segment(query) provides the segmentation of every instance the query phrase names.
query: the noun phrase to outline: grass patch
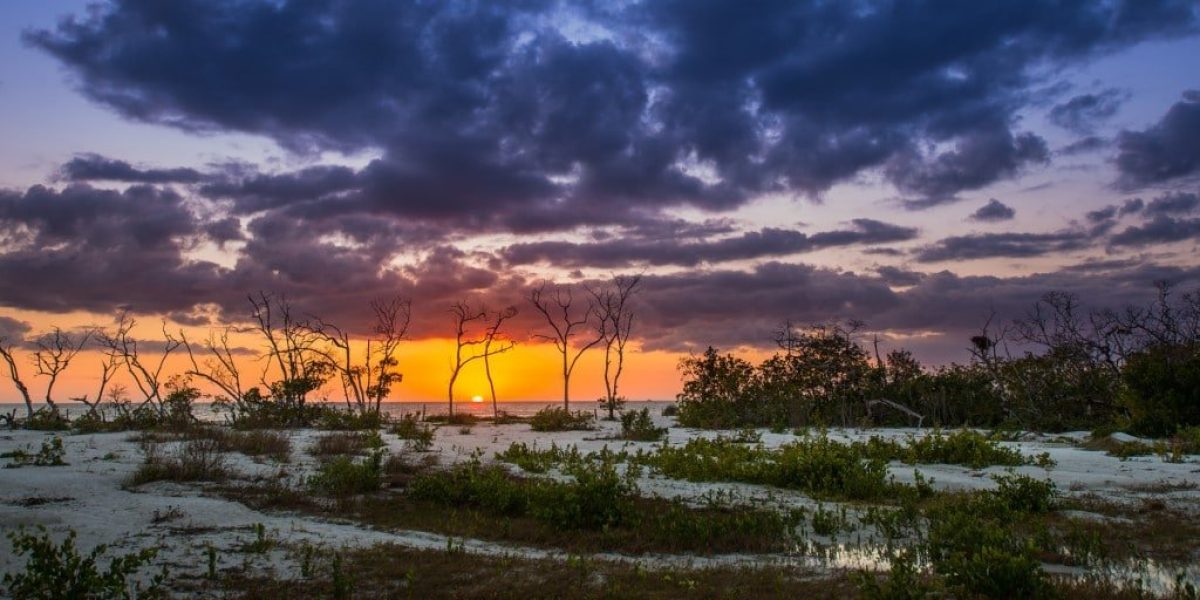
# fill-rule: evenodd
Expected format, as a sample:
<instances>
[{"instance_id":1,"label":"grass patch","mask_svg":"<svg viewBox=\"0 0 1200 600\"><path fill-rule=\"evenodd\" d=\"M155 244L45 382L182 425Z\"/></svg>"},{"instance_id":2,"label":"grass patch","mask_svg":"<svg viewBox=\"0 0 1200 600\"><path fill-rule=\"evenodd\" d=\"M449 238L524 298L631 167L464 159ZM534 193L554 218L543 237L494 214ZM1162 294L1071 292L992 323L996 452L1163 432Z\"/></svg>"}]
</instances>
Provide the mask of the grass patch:
<instances>
[{"instance_id":1,"label":"grass patch","mask_svg":"<svg viewBox=\"0 0 1200 600\"><path fill-rule=\"evenodd\" d=\"M287 434L279 431L263 430L249 430L247 431L231 431L220 436L220 442L226 451L235 451L248 456L257 457L268 457L278 462L284 463L290 461L291 447L291 441Z\"/></svg>"},{"instance_id":2,"label":"grass patch","mask_svg":"<svg viewBox=\"0 0 1200 600\"><path fill-rule=\"evenodd\" d=\"M378 491L382 484L384 450L376 450L367 456L357 460L344 454L336 456L320 465L316 473L308 479L308 485L314 491L323 495L341 498Z\"/></svg>"},{"instance_id":3,"label":"grass patch","mask_svg":"<svg viewBox=\"0 0 1200 600\"><path fill-rule=\"evenodd\" d=\"M0 458L6 458L12 460L4 468L19 468L25 466L66 466L63 440L56 436L48 440L43 440L40 448L35 454L19 449L0 454Z\"/></svg>"},{"instance_id":4,"label":"grass patch","mask_svg":"<svg viewBox=\"0 0 1200 600\"><path fill-rule=\"evenodd\" d=\"M319 457L362 454L370 450L385 446L382 439L377 431L364 432L352 431L345 431L325 434L318 438L308 450L309 454Z\"/></svg>"},{"instance_id":5,"label":"grass patch","mask_svg":"<svg viewBox=\"0 0 1200 600\"><path fill-rule=\"evenodd\" d=\"M163 452L161 444L149 442L141 444L145 458L143 462L125 483L131 487L155 481L189 482L198 481L222 481L228 477L229 471L220 441L208 438L196 438L175 445L174 452Z\"/></svg>"},{"instance_id":6,"label":"grass patch","mask_svg":"<svg viewBox=\"0 0 1200 600\"><path fill-rule=\"evenodd\" d=\"M459 551L417 550L400 546L382 545L347 552L335 556L327 550L308 562L319 565L308 578L290 580L265 578L248 573L226 579L222 585L230 598L339 598L438 598L520 600L533 598L728 599L761 598L856 597L856 589L846 576L839 574L827 579L812 570L793 567L724 567L704 569L666 569L650 570L636 564L596 560L572 555L565 560L544 560L476 555L465 558Z\"/></svg>"}]
</instances>

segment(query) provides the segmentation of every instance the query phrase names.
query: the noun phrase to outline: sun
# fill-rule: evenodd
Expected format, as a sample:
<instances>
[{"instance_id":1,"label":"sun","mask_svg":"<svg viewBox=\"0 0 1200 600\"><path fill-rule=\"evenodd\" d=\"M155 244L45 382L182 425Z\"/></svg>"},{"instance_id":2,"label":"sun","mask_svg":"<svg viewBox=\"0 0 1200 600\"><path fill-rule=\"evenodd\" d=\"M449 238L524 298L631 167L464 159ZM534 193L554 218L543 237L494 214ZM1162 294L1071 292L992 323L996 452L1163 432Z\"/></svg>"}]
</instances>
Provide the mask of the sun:
<instances>
[{"instance_id":1,"label":"sun","mask_svg":"<svg viewBox=\"0 0 1200 600\"><path fill-rule=\"evenodd\" d=\"M474 403L482 403L483 401L483 397L479 395L476 395L471 398L471 402Z\"/></svg>"}]
</instances>

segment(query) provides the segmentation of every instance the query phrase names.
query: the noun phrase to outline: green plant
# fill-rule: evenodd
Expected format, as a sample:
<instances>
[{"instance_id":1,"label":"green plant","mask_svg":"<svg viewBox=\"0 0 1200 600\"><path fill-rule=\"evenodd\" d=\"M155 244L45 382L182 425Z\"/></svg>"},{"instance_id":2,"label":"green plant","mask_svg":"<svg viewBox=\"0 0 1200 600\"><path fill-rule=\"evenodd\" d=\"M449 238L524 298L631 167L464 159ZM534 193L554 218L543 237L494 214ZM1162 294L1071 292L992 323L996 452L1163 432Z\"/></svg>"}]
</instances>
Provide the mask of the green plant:
<instances>
[{"instance_id":1,"label":"green plant","mask_svg":"<svg viewBox=\"0 0 1200 600\"><path fill-rule=\"evenodd\" d=\"M384 449L377 449L364 458L357 460L345 455L337 456L321 465L316 472L308 481L310 488L319 493L335 497L342 497L378 491L382 483Z\"/></svg>"},{"instance_id":2,"label":"green plant","mask_svg":"<svg viewBox=\"0 0 1200 600\"><path fill-rule=\"evenodd\" d=\"M318 438L314 444L309 448L309 454L316 456L327 456L361 454L370 450L382 448L385 444L377 431L362 432L358 431L345 431L325 434Z\"/></svg>"},{"instance_id":3,"label":"green plant","mask_svg":"<svg viewBox=\"0 0 1200 600\"><path fill-rule=\"evenodd\" d=\"M43 440L39 451L35 455L19 449L0 455L0 458L9 458L13 460L5 468L18 468L22 466L64 466L68 464L64 461L65 454L63 440L56 436L48 440Z\"/></svg>"},{"instance_id":4,"label":"green plant","mask_svg":"<svg viewBox=\"0 0 1200 600\"><path fill-rule=\"evenodd\" d=\"M22 427L29 430L50 431L63 431L70 428L70 422L68 418L56 408L50 407L43 407L35 411L28 417L21 422Z\"/></svg>"},{"instance_id":5,"label":"green plant","mask_svg":"<svg viewBox=\"0 0 1200 600\"><path fill-rule=\"evenodd\" d=\"M864 597L870 600L920 600L932 596L936 587L923 576L917 564L917 553L911 548L892 554L889 561L889 568L886 575L881 578L870 572L860 571L853 577Z\"/></svg>"},{"instance_id":6,"label":"green plant","mask_svg":"<svg viewBox=\"0 0 1200 600\"><path fill-rule=\"evenodd\" d=\"M547 407L537 412L530 420L531 428L535 431L541 431L546 432L553 431L594 430L594 414L581 412L573 412L561 407Z\"/></svg>"},{"instance_id":7,"label":"green plant","mask_svg":"<svg viewBox=\"0 0 1200 600\"><path fill-rule=\"evenodd\" d=\"M637 441L657 441L667 434L668 429L655 426L646 407L641 410L622 413L620 418L622 427L621 439Z\"/></svg>"},{"instance_id":8,"label":"green plant","mask_svg":"<svg viewBox=\"0 0 1200 600\"><path fill-rule=\"evenodd\" d=\"M406 442L411 449L418 452L425 452L432 448L435 432L434 428L419 421L417 415L411 414L406 414L392 424L388 431Z\"/></svg>"},{"instance_id":9,"label":"green plant","mask_svg":"<svg viewBox=\"0 0 1200 600\"><path fill-rule=\"evenodd\" d=\"M76 547L76 533L72 530L60 544L56 544L43 528L39 526L37 534L20 531L8 534L14 556L28 556L23 572L7 573L3 579L4 588L16 599L37 599L54 600L66 598L149 598L163 595L162 583L165 578L165 572L154 577L145 588L130 579L156 556L156 550L150 549L111 558L105 570L98 564L109 548L105 545L98 546L87 555L81 555Z\"/></svg>"}]
</instances>

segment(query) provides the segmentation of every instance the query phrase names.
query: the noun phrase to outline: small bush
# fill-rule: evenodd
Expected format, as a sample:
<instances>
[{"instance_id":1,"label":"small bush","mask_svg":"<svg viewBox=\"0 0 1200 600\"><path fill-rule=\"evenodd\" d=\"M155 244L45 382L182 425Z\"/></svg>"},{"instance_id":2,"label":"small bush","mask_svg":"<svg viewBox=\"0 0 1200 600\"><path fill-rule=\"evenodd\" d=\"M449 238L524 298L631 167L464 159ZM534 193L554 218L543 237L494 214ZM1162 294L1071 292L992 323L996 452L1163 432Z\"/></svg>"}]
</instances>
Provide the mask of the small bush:
<instances>
[{"instance_id":1,"label":"small bush","mask_svg":"<svg viewBox=\"0 0 1200 600\"><path fill-rule=\"evenodd\" d=\"M547 407L537 412L530 420L532 430L546 432L559 431L594 430L594 414L582 412L571 412L565 408L555 407Z\"/></svg>"},{"instance_id":2,"label":"small bush","mask_svg":"<svg viewBox=\"0 0 1200 600\"><path fill-rule=\"evenodd\" d=\"M39 451L33 455L21 450L17 450L0 455L0 458L8 458L13 460L5 468L18 468L24 466L64 466L68 464L64 461L65 453L62 439L56 436L49 440L44 440Z\"/></svg>"},{"instance_id":3,"label":"small bush","mask_svg":"<svg viewBox=\"0 0 1200 600\"><path fill-rule=\"evenodd\" d=\"M308 481L310 488L319 493L335 497L342 497L373 492L381 489L385 451L378 449L358 461L346 455L338 456L322 464L316 473Z\"/></svg>"},{"instance_id":4,"label":"small bush","mask_svg":"<svg viewBox=\"0 0 1200 600\"><path fill-rule=\"evenodd\" d=\"M388 431L406 442L411 449L418 452L425 452L432 448L435 432L434 428L419 421L416 415L406 414L392 424Z\"/></svg>"},{"instance_id":5,"label":"small bush","mask_svg":"<svg viewBox=\"0 0 1200 600\"><path fill-rule=\"evenodd\" d=\"M384 416L379 412L372 410L357 411L337 408L330 406L322 406L315 424L316 428L324 430L343 431L353 431L378 430L386 424Z\"/></svg>"},{"instance_id":6,"label":"small bush","mask_svg":"<svg viewBox=\"0 0 1200 600\"><path fill-rule=\"evenodd\" d=\"M267 456L279 462L289 462L291 450L291 442L287 434L277 431L259 430L251 431L234 431L225 436L224 443L228 449L250 456L256 457Z\"/></svg>"},{"instance_id":7,"label":"small bush","mask_svg":"<svg viewBox=\"0 0 1200 600\"><path fill-rule=\"evenodd\" d=\"M133 474L128 481L128 485L135 486L154 481L190 482L195 481L223 481L228 475L227 465L220 441L204 438L197 438L178 444L173 455L162 455L159 443L144 443L142 447L145 457L142 465Z\"/></svg>"},{"instance_id":8,"label":"small bush","mask_svg":"<svg viewBox=\"0 0 1200 600\"><path fill-rule=\"evenodd\" d=\"M76 533L72 530L61 544L56 544L40 526L36 535L22 531L9 534L14 556L28 556L24 571L6 574L3 579L4 588L12 597L21 599L104 598L148 598L164 596L162 586L165 572L153 578L145 588L130 579L156 556L156 550L150 549L111 558L105 571L98 564L108 548L102 544L86 555L81 555L75 545Z\"/></svg>"},{"instance_id":9,"label":"small bush","mask_svg":"<svg viewBox=\"0 0 1200 600\"><path fill-rule=\"evenodd\" d=\"M440 423L440 424L464 426L472 426L480 422L481 419L470 413L457 413L453 414L446 414L430 415L425 418L426 422Z\"/></svg>"},{"instance_id":10,"label":"small bush","mask_svg":"<svg viewBox=\"0 0 1200 600\"><path fill-rule=\"evenodd\" d=\"M48 431L64 431L70 428L70 422L68 418L56 408L44 407L35 411L27 418L21 421L21 426L25 429L29 430Z\"/></svg>"},{"instance_id":11,"label":"small bush","mask_svg":"<svg viewBox=\"0 0 1200 600\"><path fill-rule=\"evenodd\" d=\"M668 429L655 426L650 416L648 409L644 408L642 410L623 413L621 419L622 431L621 435L622 439L637 441L657 441L667 434Z\"/></svg>"},{"instance_id":12,"label":"small bush","mask_svg":"<svg viewBox=\"0 0 1200 600\"><path fill-rule=\"evenodd\" d=\"M662 416L667 417L674 417L679 414L679 410L678 405L672 404L663 408L661 411Z\"/></svg>"}]
</instances>

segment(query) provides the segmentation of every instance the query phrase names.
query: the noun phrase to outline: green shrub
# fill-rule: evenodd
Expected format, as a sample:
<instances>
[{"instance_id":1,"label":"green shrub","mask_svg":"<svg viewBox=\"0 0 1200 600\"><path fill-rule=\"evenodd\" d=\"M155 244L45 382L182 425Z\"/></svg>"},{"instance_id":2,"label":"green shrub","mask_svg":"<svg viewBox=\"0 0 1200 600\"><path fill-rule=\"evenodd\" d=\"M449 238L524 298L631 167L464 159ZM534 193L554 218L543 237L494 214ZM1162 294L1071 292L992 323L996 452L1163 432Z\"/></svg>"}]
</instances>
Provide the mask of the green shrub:
<instances>
[{"instance_id":1,"label":"green shrub","mask_svg":"<svg viewBox=\"0 0 1200 600\"><path fill-rule=\"evenodd\" d=\"M64 431L70 428L70 422L68 418L56 408L48 407L42 407L32 413L33 414L21 421L21 425L24 429L42 431Z\"/></svg>"},{"instance_id":2,"label":"green shrub","mask_svg":"<svg viewBox=\"0 0 1200 600\"><path fill-rule=\"evenodd\" d=\"M552 442L547 450L538 450L535 444L532 448L523 442L513 442L505 451L495 454L498 460L514 464L526 471L532 473L542 473L564 462L580 460L578 449L574 445L568 450L559 447Z\"/></svg>"},{"instance_id":3,"label":"green shrub","mask_svg":"<svg viewBox=\"0 0 1200 600\"><path fill-rule=\"evenodd\" d=\"M668 429L655 426L646 407L639 411L626 412L621 415L622 439L637 441L657 441L667 434Z\"/></svg>"},{"instance_id":4,"label":"green shrub","mask_svg":"<svg viewBox=\"0 0 1200 600\"><path fill-rule=\"evenodd\" d=\"M386 424L384 416L380 412L373 410L356 411L329 406L321 406L317 413L315 427L322 430L347 431L378 430Z\"/></svg>"},{"instance_id":5,"label":"green shrub","mask_svg":"<svg viewBox=\"0 0 1200 600\"><path fill-rule=\"evenodd\" d=\"M555 431L594 430L594 414L582 412L572 412L562 407L547 407L537 412L530 420L531 428L535 431L541 431L546 432Z\"/></svg>"},{"instance_id":6,"label":"green shrub","mask_svg":"<svg viewBox=\"0 0 1200 600\"><path fill-rule=\"evenodd\" d=\"M1027 458L1016 450L1002 446L995 440L975 431L964 429L945 435L939 430L920 438L911 437L903 444L873 436L863 446L867 456L884 460L897 460L909 464L954 464L968 466L977 469L992 465L1013 466L1028 464L1053 464L1039 457Z\"/></svg>"},{"instance_id":7,"label":"green shrub","mask_svg":"<svg viewBox=\"0 0 1200 600\"><path fill-rule=\"evenodd\" d=\"M691 439L684 446L659 446L654 453L637 458L642 462L655 468L667 476L695 481L739 481L800 490L816 497L850 499L873 499L887 496L891 487L886 481L886 462L876 458L867 458L854 446L834 442L823 434L817 437L806 438L771 449L734 442L731 438L719 437L711 440L702 438Z\"/></svg>"},{"instance_id":8,"label":"green shrub","mask_svg":"<svg viewBox=\"0 0 1200 600\"><path fill-rule=\"evenodd\" d=\"M889 569L886 575L881 578L870 572L860 571L853 577L864 597L870 600L920 600L933 596L936 587L930 582L923 578L917 563L916 551L909 549L892 554L889 561Z\"/></svg>"},{"instance_id":9,"label":"green shrub","mask_svg":"<svg viewBox=\"0 0 1200 600\"><path fill-rule=\"evenodd\" d=\"M1121 371L1124 388L1122 399L1132 414L1131 432L1158 437L1172 435L1178 428L1200 425L1200 349L1189 345L1157 345L1129 357Z\"/></svg>"},{"instance_id":10,"label":"green shrub","mask_svg":"<svg viewBox=\"0 0 1200 600\"><path fill-rule=\"evenodd\" d=\"M48 440L43 440L39 451L33 455L23 450L17 450L2 454L0 458L8 458L13 460L5 468L18 468L24 466L64 466L68 464L64 461L65 454L63 440L56 436Z\"/></svg>"},{"instance_id":11,"label":"green shrub","mask_svg":"<svg viewBox=\"0 0 1200 600\"><path fill-rule=\"evenodd\" d=\"M75 545L76 533L71 530L61 544L56 544L40 526L36 535L22 531L9 534L14 556L28 556L24 571L6 574L3 579L4 588L13 598L44 600L106 598L142 598L165 597L162 583L166 572L154 577L145 588L130 579L156 556L156 550L150 549L115 557L109 561L107 569L102 569L98 564L107 551L107 546L100 545L86 555L81 555Z\"/></svg>"},{"instance_id":12,"label":"green shrub","mask_svg":"<svg viewBox=\"0 0 1200 600\"><path fill-rule=\"evenodd\" d=\"M321 465L315 474L309 478L308 483L311 489L322 494L335 497L342 497L379 491L382 482L384 451L380 449L359 460L343 455L337 456Z\"/></svg>"},{"instance_id":13,"label":"green shrub","mask_svg":"<svg viewBox=\"0 0 1200 600\"><path fill-rule=\"evenodd\" d=\"M406 441L411 449L418 452L425 452L432 448L435 432L434 428L419 421L417 415L406 414L392 424L388 431Z\"/></svg>"}]
</instances>

